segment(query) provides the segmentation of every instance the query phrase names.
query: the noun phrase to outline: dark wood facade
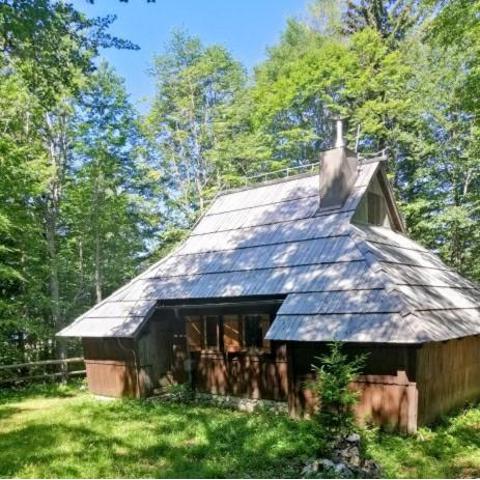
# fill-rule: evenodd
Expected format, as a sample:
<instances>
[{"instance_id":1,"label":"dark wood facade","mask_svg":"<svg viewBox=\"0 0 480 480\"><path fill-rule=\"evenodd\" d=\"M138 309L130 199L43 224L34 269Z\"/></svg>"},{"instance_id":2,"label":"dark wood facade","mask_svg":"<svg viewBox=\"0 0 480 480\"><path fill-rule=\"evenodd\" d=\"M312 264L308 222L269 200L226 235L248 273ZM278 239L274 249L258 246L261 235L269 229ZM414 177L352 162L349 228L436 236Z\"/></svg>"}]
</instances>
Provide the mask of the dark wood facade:
<instances>
[{"instance_id":1,"label":"dark wood facade","mask_svg":"<svg viewBox=\"0 0 480 480\"><path fill-rule=\"evenodd\" d=\"M136 339L83 338L89 388L95 394L118 397L122 396L137 397L150 395L156 387L177 383L189 383L199 392L288 402L290 413L294 416L310 415L318 405L308 386L308 381L312 379L312 364L328 349L325 343L295 342L264 342L255 349L245 346L245 327L241 325L241 316L218 316L222 322L215 324L217 344L208 346L204 342L212 342L214 328L209 325L211 338L207 340L206 323L203 314L185 315L173 310L165 309L157 312ZM360 419L407 432L414 432L418 426L430 423L443 413L466 402L480 398L480 336L420 345L345 344L348 355L368 354L365 372L352 387L361 392L357 413ZM264 312L258 318L263 320L268 313Z\"/></svg>"},{"instance_id":2,"label":"dark wood facade","mask_svg":"<svg viewBox=\"0 0 480 480\"><path fill-rule=\"evenodd\" d=\"M417 350L417 375L416 379L419 396L418 410L419 426L430 423L442 414L452 409L460 407L466 403L480 399L480 336L473 336L444 342L426 343Z\"/></svg>"},{"instance_id":3,"label":"dark wood facade","mask_svg":"<svg viewBox=\"0 0 480 480\"><path fill-rule=\"evenodd\" d=\"M345 351L349 356L366 355L366 364L364 373L352 387L361 392L360 399L357 408L357 415L361 421L384 425L388 428L411 432L417 428L417 391L415 379L416 375L416 346L403 345L359 344L345 344ZM318 363L317 357L327 352L327 345L323 343L292 342L287 344L288 358L288 365L290 372L289 399L289 410L292 415L297 416L307 413L311 415L317 406L317 401L308 387L308 382L313 379L312 364Z\"/></svg>"},{"instance_id":4,"label":"dark wood facade","mask_svg":"<svg viewBox=\"0 0 480 480\"><path fill-rule=\"evenodd\" d=\"M229 395L259 399L286 401L288 389L287 364L285 356L285 347L281 345L272 346L272 352L260 354L251 354L247 352L229 353L225 354L219 353L198 353L193 355L192 369L193 373L193 385L197 391L214 394Z\"/></svg>"},{"instance_id":5,"label":"dark wood facade","mask_svg":"<svg viewBox=\"0 0 480 480\"><path fill-rule=\"evenodd\" d=\"M92 393L99 395L115 397L134 397L142 395L144 393L140 386L140 378L139 371L136 360L136 345L133 339L105 338L83 338L83 344L87 378L89 389Z\"/></svg>"}]
</instances>

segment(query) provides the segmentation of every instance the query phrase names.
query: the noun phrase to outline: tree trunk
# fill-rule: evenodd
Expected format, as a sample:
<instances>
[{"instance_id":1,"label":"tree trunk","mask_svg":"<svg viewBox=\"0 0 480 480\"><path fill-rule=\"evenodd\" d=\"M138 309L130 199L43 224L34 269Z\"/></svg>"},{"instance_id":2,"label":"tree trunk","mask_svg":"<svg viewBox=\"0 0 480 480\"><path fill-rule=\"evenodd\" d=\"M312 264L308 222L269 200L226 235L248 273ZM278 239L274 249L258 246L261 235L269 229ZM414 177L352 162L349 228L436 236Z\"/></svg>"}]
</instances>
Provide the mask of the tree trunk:
<instances>
[{"instance_id":1,"label":"tree trunk","mask_svg":"<svg viewBox=\"0 0 480 480\"><path fill-rule=\"evenodd\" d=\"M57 116L46 114L45 121L47 127L45 139L47 144L52 172L50 180L48 192L45 199L44 211L45 213L45 232L46 236L50 279L49 277L50 297L52 321L55 332L64 327L64 319L62 313L59 274L59 267L57 233L63 178L67 156L66 117L61 114ZM56 348L56 353L58 358L65 358L65 346L64 342L58 340L55 342Z\"/></svg>"},{"instance_id":2,"label":"tree trunk","mask_svg":"<svg viewBox=\"0 0 480 480\"><path fill-rule=\"evenodd\" d=\"M96 303L101 302L102 298L102 286L101 263L101 247L98 229L98 225L95 234L95 281Z\"/></svg>"}]
</instances>

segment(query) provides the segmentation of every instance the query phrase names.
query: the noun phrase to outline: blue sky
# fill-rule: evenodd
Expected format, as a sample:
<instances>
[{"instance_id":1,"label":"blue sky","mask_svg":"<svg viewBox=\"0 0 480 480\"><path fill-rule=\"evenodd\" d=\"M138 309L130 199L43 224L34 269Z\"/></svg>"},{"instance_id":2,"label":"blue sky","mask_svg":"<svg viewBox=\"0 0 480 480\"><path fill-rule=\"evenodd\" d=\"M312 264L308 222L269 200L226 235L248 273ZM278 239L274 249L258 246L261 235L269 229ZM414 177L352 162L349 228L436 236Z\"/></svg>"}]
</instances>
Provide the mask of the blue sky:
<instances>
[{"instance_id":1,"label":"blue sky","mask_svg":"<svg viewBox=\"0 0 480 480\"><path fill-rule=\"evenodd\" d=\"M154 53L160 53L172 30L176 28L183 28L198 36L207 44L218 43L227 47L247 68L251 68L265 57L266 48L277 41L289 17L302 15L305 10L306 0L158 0L154 3L148 3L144 0L129 0L128 4L115 0L96 0L92 6L85 0L73 0L74 6L91 16L102 16L115 13L118 17L111 29L112 34L131 40L142 48L138 51L122 51L110 49L104 51L103 55L125 79L127 88L132 100L144 111L153 93L153 82L147 72Z\"/></svg>"}]
</instances>

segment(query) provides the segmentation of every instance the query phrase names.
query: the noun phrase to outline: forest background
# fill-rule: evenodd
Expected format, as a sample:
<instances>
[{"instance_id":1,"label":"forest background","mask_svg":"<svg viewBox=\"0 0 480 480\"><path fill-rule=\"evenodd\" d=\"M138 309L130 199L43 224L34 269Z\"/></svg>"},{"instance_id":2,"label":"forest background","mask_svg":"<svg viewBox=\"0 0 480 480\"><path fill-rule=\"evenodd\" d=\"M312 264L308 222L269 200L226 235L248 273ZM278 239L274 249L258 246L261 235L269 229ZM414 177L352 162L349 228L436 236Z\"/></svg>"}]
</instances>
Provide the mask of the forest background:
<instances>
[{"instance_id":1,"label":"forest background","mask_svg":"<svg viewBox=\"0 0 480 480\"><path fill-rule=\"evenodd\" d=\"M137 45L108 33L114 17L89 18L67 2L52 0L0 0L0 298L0 364L51 358L67 347L56 342L54 333L176 246L219 189L243 185L250 176L318 162L318 152L331 146L333 116L348 117L347 142L363 155L386 151L388 171L410 235L468 278L480 281L480 0L314 0L301 19L289 19L279 42L268 50L266 58L250 74L223 45L205 45L199 37L177 29L162 52L152 59L151 79L156 89L149 110L140 114L130 100L121 77L106 63L98 60L102 48L137 49Z\"/></svg>"}]
</instances>

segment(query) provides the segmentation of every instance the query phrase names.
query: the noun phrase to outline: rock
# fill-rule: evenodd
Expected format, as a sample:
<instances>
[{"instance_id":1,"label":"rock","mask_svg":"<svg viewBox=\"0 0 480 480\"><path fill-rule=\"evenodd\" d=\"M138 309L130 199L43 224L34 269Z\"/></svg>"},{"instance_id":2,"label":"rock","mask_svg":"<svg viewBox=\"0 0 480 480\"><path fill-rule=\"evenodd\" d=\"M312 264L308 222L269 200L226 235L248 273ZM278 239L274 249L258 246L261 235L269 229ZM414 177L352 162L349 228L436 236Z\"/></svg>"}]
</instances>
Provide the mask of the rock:
<instances>
[{"instance_id":1,"label":"rock","mask_svg":"<svg viewBox=\"0 0 480 480\"><path fill-rule=\"evenodd\" d=\"M382 475L380 475L380 470L379 466L373 461L369 459L365 460L362 467L362 471L364 472L366 478L378 478Z\"/></svg>"},{"instance_id":2,"label":"rock","mask_svg":"<svg viewBox=\"0 0 480 480\"><path fill-rule=\"evenodd\" d=\"M360 457L360 451L358 447L356 446L352 446L342 451L342 456L345 458L349 459L349 460L356 457Z\"/></svg>"},{"instance_id":3,"label":"rock","mask_svg":"<svg viewBox=\"0 0 480 480\"><path fill-rule=\"evenodd\" d=\"M320 465L320 461L316 460L315 460L304 467L301 473L302 478L303 477L308 477L315 474L319 471Z\"/></svg>"},{"instance_id":4,"label":"rock","mask_svg":"<svg viewBox=\"0 0 480 480\"><path fill-rule=\"evenodd\" d=\"M361 461L360 457L358 456L352 456L349 460L349 465L357 468L360 467Z\"/></svg>"},{"instance_id":5,"label":"rock","mask_svg":"<svg viewBox=\"0 0 480 480\"><path fill-rule=\"evenodd\" d=\"M332 460L328 459L321 459L320 458L319 463L323 470L331 470L335 468L335 464Z\"/></svg>"},{"instance_id":6,"label":"rock","mask_svg":"<svg viewBox=\"0 0 480 480\"><path fill-rule=\"evenodd\" d=\"M334 470L335 474L342 478L351 478L353 477L353 473L351 469L347 467L344 463L337 463L334 468Z\"/></svg>"},{"instance_id":7,"label":"rock","mask_svg":"<svg viewBox=\"0 0 480 480\"><path fill-rule=\"evenodd\" d=\"M360 443L361 438L359 434L355 433L351 433L353 434L348 435L345 440L350 443Z\"/></svg>"}]
</instances>

